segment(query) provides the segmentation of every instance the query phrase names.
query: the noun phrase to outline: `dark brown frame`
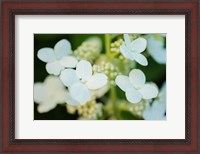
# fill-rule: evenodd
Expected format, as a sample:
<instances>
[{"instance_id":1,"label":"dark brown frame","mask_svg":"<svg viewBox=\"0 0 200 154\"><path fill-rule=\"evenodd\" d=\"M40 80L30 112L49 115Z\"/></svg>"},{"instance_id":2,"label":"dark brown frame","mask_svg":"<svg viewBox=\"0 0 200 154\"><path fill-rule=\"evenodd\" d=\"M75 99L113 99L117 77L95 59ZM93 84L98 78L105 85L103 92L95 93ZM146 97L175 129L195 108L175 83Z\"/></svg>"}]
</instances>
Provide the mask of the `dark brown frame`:
<instances>
[{"instance_id":1,"label":"dark brown frame","mask_svg":"<svg viewBox=\"0 0 200 154\"><path fill-rule=\"evenodd\" d=\"M76 1L71 0L66 1L60 0L34 0L30 1L10 0L4 0L0 2L2 15L1 18L2 27L1 31L1 40L0 61L2 62L0 66L1 75L0 80L1 87L0 92L1 99L0 108L0 136L1 140L0 151L2 153L6 153L37 152L46 152L50 153L61 152L107 152L120 153L124 152L145 153L162 153L189 153L193 154L200 153L200 125L200 109L198 93L199 93L199 69L200 69L198 60L199 58L199 44L198 46L199 38L199 1L197 0L148 0L131 0L89 1L78 0ZM15 139L15 91L15 15L20 15L36 15L67 14L74 14L81 15L85 14L92 15L118 15L116 14L125 15L132 15L136 14L147 15L156 15L160 14L165 15L185 15L186 19L186 32L185 30L186 37L185 41L186 45L185 57L186 62L185 66L186 74L185 84L186 82L186 117L185 121L186 127L186 139L164 139L160 140L156 139L145 139L141 140L133 139L120 139L104 140L100 139L82 140L79 139L75 140L65 139L67 140L40 140L28 139L30 140Z\"/></svg>"}]
</instances>

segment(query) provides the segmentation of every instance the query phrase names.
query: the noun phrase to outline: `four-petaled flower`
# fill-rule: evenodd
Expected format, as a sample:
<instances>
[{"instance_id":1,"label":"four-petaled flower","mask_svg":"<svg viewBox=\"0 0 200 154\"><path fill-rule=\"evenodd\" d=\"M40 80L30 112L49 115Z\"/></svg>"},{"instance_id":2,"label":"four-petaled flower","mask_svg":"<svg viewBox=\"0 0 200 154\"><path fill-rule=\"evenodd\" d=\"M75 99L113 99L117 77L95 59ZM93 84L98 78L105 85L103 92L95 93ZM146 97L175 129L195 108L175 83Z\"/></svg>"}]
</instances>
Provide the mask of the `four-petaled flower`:
<instances>
[{"instance_id":1,"label":"four-petaled flower","mask_svg":"<svg viewBox=\"0 0 200 154\"><path fill-rule=\"evenodd\" d=\"M131 41L128 34L124 34L124 36L125 44L124 44L120 46L120 50L123 56L127 58L127 59L134 60L140 64L144 66L147 66L148 64L148 62L145 56L141 54L146 48L147 44L147 41L143 38L141 38L141 37L137 39L132 42Z\"/></svg>"},{"instance_id":2,"label":"four-petaled flower","mask_svg":"<svg viewBox=\"0 0 200 154\"><path fill-rule=\"evenodd\" d=\"M67 93L66 100L67 103L71 105L80 105L84 104L91 99L92 94L91 91L96 90L101 88L107 84L107 77L105 74L101 73L97 73L92 75L92 68L91 64L87 61L85 60L81 60L77 65L76 70L72 69L66 69L61 72L60 77L60 78L64 85L68 87L69 91L69 93Z\"/></svg>"},{"instance_id":3,"label":"four-petaled flower","mask_svg":"<svg viewBox=\"0 0 200 154\"><path fill-rule=\"evenodd\" d=\"M121 89L125 92L126 97L129 102L133 103L137 103L141 101L141 99L148 99L155 98L158 94L158 88L154 85L156 84L144 83L146 82L146 78L144 74L141 70L137 69L133 69L129 74L129 77L124 75L118 75L115 81L116 83L119 87Z\"/></svg>"},{"instance_id":4,"label":"four-petaled flower","mask_svg":"<svg viewBox=\"0 0 200 154\"><path fill-rule=\"evenodd\" d=\"M65 87L60 80L59 77L53 76L47 76L44 82L43 83L39 82L35 83L34 86L34 101L39 104L37 109L39 113L42 113L47 112L55 108L57 104L62 103L64 102L66 93L67 92Z\"/></svg>"},{"instance_id":5,"label":"four-petaled flower","mask_svg":"<svg viewBox=\"0 0 200 154\"><path fill-rule=\"evenodd\" d=\"M63 70L65 68L75 68L78 61L77 60L74 56L71 56L72 52L71 49L71 45L69 41L65 39L61 39L54 47L54 49L46 47L39 50L37 55L40 60L47 63L46 65L46 69L49 74L58 75L60 74L61 70Z\"/></svg>"}]
</instances>

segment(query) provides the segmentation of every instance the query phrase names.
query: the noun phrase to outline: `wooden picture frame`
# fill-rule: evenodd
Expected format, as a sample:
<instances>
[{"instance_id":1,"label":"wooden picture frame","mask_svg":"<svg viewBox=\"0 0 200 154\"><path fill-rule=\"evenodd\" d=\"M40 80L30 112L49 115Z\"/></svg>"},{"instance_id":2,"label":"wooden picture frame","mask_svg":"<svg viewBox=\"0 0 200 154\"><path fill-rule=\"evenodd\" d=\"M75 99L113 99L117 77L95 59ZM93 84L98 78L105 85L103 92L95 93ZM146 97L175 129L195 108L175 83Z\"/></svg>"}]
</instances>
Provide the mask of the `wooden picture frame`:
<instances>
[{"instance_id":1,"label":"wooden picture frame","mask_svg":"<svg viewBox=\"0 0 200 154\"><path fill-rule=\"evenodd\" d=\"M1 102L0 106L1 112L0 116L1 144L1 153L40 152L56 153L57 152L95 152L109 152L118 153L116 152L152 153L158 152L169 153L173 152L178 153L192 153L190 154L200 153L200 121L199 88L199 27L199 0L180 0L176 1L170 0L163 1L159 0L141 1L134 0L89 1L64 1L38 0L26 1L4 0L0 2L2 15L1 21L2 25L1 34L1 48L0 57L2 62L0 66L1 74ZM185 56L185 70L186 100L185 104L186 108L185 113L185 139L103 139L53 139L49 140L45 139L40 140L34 139L15 139L15 67L15 15L63 15L61 14L78 15L159 15L185 15L185 45Z\"/></svg>"}]
</instances>

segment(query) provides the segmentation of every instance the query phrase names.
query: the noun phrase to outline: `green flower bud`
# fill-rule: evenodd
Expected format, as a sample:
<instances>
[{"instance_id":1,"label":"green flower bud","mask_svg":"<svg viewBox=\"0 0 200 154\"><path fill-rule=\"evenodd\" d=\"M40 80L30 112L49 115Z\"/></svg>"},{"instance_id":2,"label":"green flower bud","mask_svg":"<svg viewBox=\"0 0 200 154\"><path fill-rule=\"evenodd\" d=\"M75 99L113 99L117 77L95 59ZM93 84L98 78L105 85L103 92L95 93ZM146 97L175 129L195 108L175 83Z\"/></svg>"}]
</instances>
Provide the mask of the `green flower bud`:
<instances>
[{"instance_id":1,"label":"green flower bud","mask_svg":"<svg viewBox=\"0 0 200 154\"><path fill-rule=\"evenodd\" d=\"M120 54L120 47L124 42L121 38L116 41L112 43L111 42L110 49L111 54L116 55Z\"/></svg>"},{"instance_id":2,"label":"green flower bud","mask_svg":"<svg viewBox=\"0 0 200 154\"><path fill-rule=\"evenodd\" d=\"M85 104L84 105L74 106L68 105L66 106L67 108L68 113L73 114L75 114L77 112L80 117L78 118L81 119L96 119L101 116L102 116L102 107L103 107L101 103L96 103L96 100L92 99L94 100L89 101Z\"/></svg>"},{"instance_id":3,"label":"green flower bud","mask_svg":"<svg viewBox=\"0 0 200 154\"><path fill-rule=\"evenodd\" d=\"M101 40L97 37L92 37L90 38L85 41L74 51L74 55L76 56L78 60L86 60L92 63L99 55L102 49L102 44Z\"/></svg>"},{"instance_id":4,"label":"green flower bud","mask_svg":"<svg viewBox=\"0 0 200 154\"><path fill-rule=\"evenodd\" d=\"M122 74L119 71L118 67L117 67L109 61L104 60L106 59L101 59L99 62L99 63L93 65L93 71L94 75L96 73L103 73L107 75L108 79L110 82L110 84L115 85L115 82L114 82L117 75Z\"/></svg>"},{"instance_id":5,"label":"green flower bud","mask_svg":"<svg viewBox=\"0 0 200 154\"><path fill-rule=\"evenodd\" d=\"M129 104L127 108L130 112L133 112L131 113L137 116L142 117L143 113L144 109L145 111L146 105L146 101L145 100L141 100L139 103L135 104Z\"/></svg>"},{"instance_id":6,"label":"green flower bud","mask_svg":"<svg viewBox=\"0 0 200 154\"><path fill-rule=\"evenodd\" d=\"M83 105L77 106L77 111L78 113L81 117L81 119L96 119L100 116L102 116L102 104L100 103L96 103L96 100L92 100Z\"/></svg>"}]
</instances>

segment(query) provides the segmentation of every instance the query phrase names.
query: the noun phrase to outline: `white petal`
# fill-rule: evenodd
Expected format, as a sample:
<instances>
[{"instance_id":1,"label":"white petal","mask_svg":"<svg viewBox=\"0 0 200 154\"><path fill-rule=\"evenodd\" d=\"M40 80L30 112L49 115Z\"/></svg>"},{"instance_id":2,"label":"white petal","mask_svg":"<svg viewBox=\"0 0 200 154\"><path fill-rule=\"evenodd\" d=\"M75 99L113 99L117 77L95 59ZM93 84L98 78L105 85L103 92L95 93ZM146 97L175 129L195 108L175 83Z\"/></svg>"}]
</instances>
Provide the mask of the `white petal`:
<instances>
[{"instance_id":1,"label":"white petal","mask_svg":"<svg viewBox=\"0 0 200 154\"><path fill-rule=\"evenodd\" d=\"M143 114L143 118L146 120L158 120L160 117L160 115L157 115L157 111L154 111L151 106L147 106L144 111Z\"/></svg>"},{"instance_id":2,"label":"white petal","mask_svg":"<svg viewBox=\"0 0 200 154\"><path fill-rule=\"evenodd\" d=\"M166 64L166 50L167 49L163 48L161 49L157 52L153 52L151 55L154 59L154 60L160 64Z\"/></svg>"},{"instance_id":3,"label":"white petal","mask_svg":"<svg viewBox=\"0 0 200 154\"><path fill-rule=\"evenodd\" d=\"M39 105L37 109L39 113L44 113L49 111L55 108L57 104L55 104L51 102L47 101L49 102L45 102L45 103Z\"/></svg>"},{"instance_id":4,"label":"white petal","mask_svg":"<svg viewBox=\"0 0 200 154\"><path fill-rule=\"evenodd\" d=\"M46 97L47 102L52 102L56 104L61 103L63 103L65 98L66 90L65 86L64 86L59 77L55 76L48 75L50 76L46 77L46 78L44 82L46 93L45 97Z\"/></svg>"},{"instance_id":5,"label":"white petal","mask_svg":"<svg viewBox=\"0 0 200 154\"><path fill-rule=\"evenodd\" d=\"M132 88L132 85L130 81L129 77L128 77L124 75L118 75L115 80L115 81L119 88L125 92L127 89Z\"/></svg>"},{"instance_id":6,"label":"white petal","mask_svg":"<svg viewBox=\"0 0 200 154\"><path fill-rule=\"evenodd\" d=\"M85 60L80 60L82 61L78 62L76 69L76 72L79 78L86 81L92 76L92 67L90 63L89 62Z\"/></svg>"},{"instance_id":7,"label":"white petal","mask_svg":"<svg viewBox=\"0 0 200 154\"><path fill-rule=\"evenodd\" d=\"M144 99L149 99L157 97L158 93L158 88L155 86L151 84L145 84L139 91L142 95Z\"/></svg>"},{"instance_id":8,"label":"white petal","mask_svg":"<svg viewBox=\"0 0 200 154\"><path fill-rule=\"evenodd\" d=\"M60 40L59 43L58 41L54 47L55 54L58 60L59 59L63 57L66 56L71 53L71 45L69 41L65 39Z\"/></svg>"},{"instance_id":9,"label":"white petal","mask_svg":"<svg viewBox=\"0 0 200 154\"><path fill-rule=\"evenodd\" d=\"M163 46L163 45L162 41L161 41L154 39L154 37L152 36L148 38L148 41L147 50L151 56L152 56L155 61L161 64L165 64L166 62L166 50Z\"/></svg>"},{"instance_id":10,"label":"white petal","mask_svg":"<svg viewBox=\"0 0 200 154\"><path fill-rule=\"evenodd\" d=\"M146 49L147 45L147 41L143 38L139 38L135 40L131 43L131 47L133 47L131 49L135 52L141 53L142 52Z\"/></svg>"},{"instance_id":11,"label":"white petal","mask_svg":"<svg viewBox=\"0 0 200 154\"><path fill-rule=\"evenodd\" d=\"M45 98L45 88L43 83L35 83L34 86L34 101L37 103L42 103L42 102Z\"/></svg>"},{"instance_id":12,"label":"white petal","mask_svg":"<svg viewBox=\"0 0 200 154\"><path fill-rule=\"evenodd\" d=\"M137 103L141 101L142 97L142 96L138 91L133 88L129 88L131 89L127 89L125 94L128 101L132 103Z\"/></svg>"},{"instance_id":13,"label":"white petal","mask_svg":"<svg viewBox=\"0 0 200 154\"><path fill-rule=\"evenodd\" d=\"M93 97L94 96L96 98L100 98L101 97L107 93L110 87L109 84L106 84L106 85L99 89L91 91Z\"/></svg>"},{"instance_id":14,"label":"white petal","mask_svg":"<svg viewBox=\"0 0 200 154\"><path fill-rule=\"evenodd\" d=\"M58 75L60 74L61 70L65 69L64 68L59 62L60 61L53 61L55 62L47 63L46 65L46 69L49 74Z\"/></svg>"},{"instance_id":15,"label":"white petal","mask_svg":"<svg viewBox=\"0 0 200 154\"><path fill-rule=\"evenodd\" d=\"M133 69L129 74L129 78L131 83L132 83L133 87L135 87L137 89L141 88L145 83L146 79L145 75L144 74L141 70L137 69Z\"/></svg>"},{"instance_id":16,"label":"white petal","mask_svg":"<svg viewBox=\"0 0 200 154\"><path fill-rule=\"evenodd\" d=\"M64 88L64 86L59 78L59 77L51 75L50 75L46 77L44 81L45 86L48 90L49 89L59 90Z\"/></svg>"},{"instance_id":17,"label":"white petal","mask_svg":"<svg viewBox=\"0 0 200 154\"><path fill-rule=\"evenodd\" d=\"M166 111L166 104L163 103L156 100L155 100L152 105L152 108L154 112L156 112L157 115L161 117L163 117Z\"/></svg>"},{"instance_id":18,"label":"white petal","mask_svg":"<svg viewBox=\"0 0 200 154\"><path fill-rule=\"evenodd\" d=\"M144 66L147 66L148 65L148 61L147 61L146 57L139 53L133 52L132 54L135 60L135 61Z\"/></svg>"},{"instance_id":19,"label":"white petal","mask_svg":"<svg viewBox=\"0 0 200 154\"><path fill-rule=\"evenodd\" d=\"M124 39L127 47L130 48L131 46L131 42L130 38L128 34L124 34Z\"/></svg>"},{"instance_id":20,"label":"white petal","mask_svg":"<svg viewBox=\"0 0 200 154\"><path fill-rule=\"evenodd\" d=\"M81 105L80 104L80 103L71 97L69 93L67 93L65 98L65 102L70 105L75 106Z\"/></svg>"},{"instance_id":21,"label":"white petal","mask_svg":"<svg viewBox=\"0 0 200 154\"><path fill-rule=\"evenodd\" d=\"M73 56L67 56L63 57L59 62L61 63L61 65L67 68L75 68L78 62L78 60Z\"/></svg>"},{"instance_id":22,"label":"white petal","mask_svg":"<svg viewBox=\"0 0 200 154\"><path fill-rule=\"evenodd\" d=\"M73 69L66 69L62 71L60 75L60 78L64 85L68 87L69 87L74 84L80 81L79 80L79 79L77 75L75 70Z\"/></svg>"},{"instance_id":23,"label":"white petal","mask_svg":"<svg viewBox=\"0 0 200 154\"><path fill-rule=\"evenodd\" d=\"M153 114L151 109L150 106L147 106L144 111L143 114L143 118L146 120L155 120L154 116L156 116L151 114Z\"/></svg>"},{"instance_id":24,"label":"white petal","mask_svg":"<svg viewBox=\"0 0 200 154\"><path fill-rule=\"evenodd\" d=\"M86 84L87 87L91 90L96 90L100 88L101 88L107 84L107 81L108 79L106 75L102 73L97 73L93 75L92 76Z\"/></svg>"},{"instance_id":25,"label":"white petal","mask_svg":"<svg viewBox=\"0 0 200 154\"><path fill-rule=\"evenodd\" d=\"M130 49L128 49L125 45L121 45L120 47L120 51L124 57L127 57L125 58L133 60L133 57L131 53Z\"/></svg>"},{"instance_id":26,"label":"white petal","mask_svg":"<svg viewBox=\"0 0 200 154\"><path fill-rule=\"evenodd\" d=\"M166 104L166 83L165 81L162 85L162 86L158 95L158 99L160 103Z\"/></svg>"},{"instance_id":27,"label":"white petal","mask_svg":"<svg viewBox=\"0 0 200 154\"><path fill-rule=\"evenodd\" d=\"M53 49L51 48L43 48L39 50L37 54L37 57L42 61L47 63L48 62L52 62L56 60L56 57Z\"/></svg>"},{"instance_id":28,"label":"white petal","mask_svg":"<svg viewBox=\"0 0 200 154\"><path fill-rule=\"evenodd\" d=\"M166 82L167 81L163 82L162 86L160 91L166 95Z\"/></svg>"},{"instance_id":29,"label":"white petal","mask_svg":"<svg viewBox=\"0 0 200 154\"><path fill-rule=\"evenodd\" d=\"M165 107L166 109L165 104L161 104L160 102L156 101L154 101L152 105L153 106L147 106L144 112L143 111L143 116L145 120L164 120L165 118L165 111L166 113Z\"/></svg>"},{"instance_id":30,"label":"white petal","mask_svg":"<svg viewBox=\"0 0 200 154\"><path fill-rule=\"evenodd\" d=\"M76 83L74 84L70 87L69 92L72 98L81 104L84 104L91 99L91 95L89 90L88 89L84 84L80 83Z\"/></svg>"},{"instance_id":31,"label":"white petal","mask_svg":"<svg viewBox=\"0 0 200 154\"><path fill-rule=\"evenodd\" d=\"M65 102L65 98L67 91L68 90L64 89L60 90L62 89L58 90L55 94L54 98L54 102L57 104L61 104Z\"/></svg>"}]
</instances>

